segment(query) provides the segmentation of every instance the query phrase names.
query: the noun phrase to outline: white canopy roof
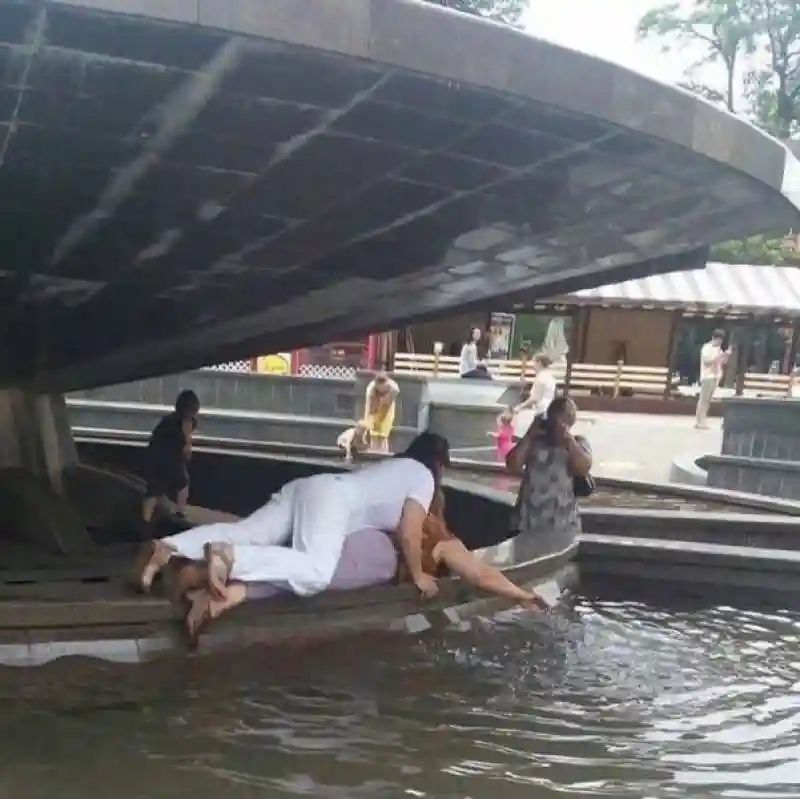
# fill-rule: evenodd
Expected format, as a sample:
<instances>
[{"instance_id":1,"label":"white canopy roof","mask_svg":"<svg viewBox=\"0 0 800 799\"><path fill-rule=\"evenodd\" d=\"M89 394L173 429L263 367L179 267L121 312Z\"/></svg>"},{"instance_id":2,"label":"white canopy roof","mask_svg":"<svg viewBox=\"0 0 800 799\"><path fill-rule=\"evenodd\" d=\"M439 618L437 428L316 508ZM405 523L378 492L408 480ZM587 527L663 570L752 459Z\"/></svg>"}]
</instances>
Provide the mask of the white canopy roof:
<instances>
[{"instance_id":1,"label":"white canopy roof","mask_svg":"<svg viewBox=\"0 0 800 799\"><path fill-rule=\"evenodd\" d=\"M669 273L579 291L569 295L563 302L570 304L603 305L618 307L684 308L688 310L714 312L726 309L741 313L746 313L800 316L800 268L780 266L734 265L711 262L703 269Z\"/></svg>"}]
</instances>

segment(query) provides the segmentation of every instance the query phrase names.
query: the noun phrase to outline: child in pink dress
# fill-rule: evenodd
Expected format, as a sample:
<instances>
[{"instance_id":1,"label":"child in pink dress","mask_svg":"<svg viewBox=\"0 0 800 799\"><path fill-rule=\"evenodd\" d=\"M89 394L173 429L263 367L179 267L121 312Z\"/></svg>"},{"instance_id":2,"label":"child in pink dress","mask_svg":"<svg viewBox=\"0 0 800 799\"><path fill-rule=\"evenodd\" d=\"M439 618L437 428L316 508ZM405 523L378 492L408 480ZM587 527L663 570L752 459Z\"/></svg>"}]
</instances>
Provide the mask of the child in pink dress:
<instances>
[{"instance_id":1,"label":"child in pink dress","mask_svg":"<svg viewBox=\"0 0 800 799\"><path fill-rule=\"evenodd\" d=\"M514 430L513 426L514 414L513 408L509 407L500 414L497 418L497 427L495 431L489 434L495 439L497 457L500 462L505 462L506 457L510 451L514 448Z\"/></svg>"}]
</instances>

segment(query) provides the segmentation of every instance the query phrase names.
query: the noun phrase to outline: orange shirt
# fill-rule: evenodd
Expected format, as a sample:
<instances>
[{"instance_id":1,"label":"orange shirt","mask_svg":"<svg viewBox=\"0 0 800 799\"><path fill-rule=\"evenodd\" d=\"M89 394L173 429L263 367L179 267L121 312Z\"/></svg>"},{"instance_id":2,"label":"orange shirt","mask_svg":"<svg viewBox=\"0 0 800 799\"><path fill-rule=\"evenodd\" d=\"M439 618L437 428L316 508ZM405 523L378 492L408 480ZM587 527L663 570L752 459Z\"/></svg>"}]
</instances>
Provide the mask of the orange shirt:
<instances>
[{"instance_id":1,"label":"orange shirt","mask_svg":"<svg viewBox=\"0 0 800 799\"><path fill-rule=\"evenodd\" d=\"M432 504L431 509L423 524L422 553L422 566L423 572L435 577L443 576L443 567L434 560L433 551L436 545L444 541L456 539L456 537L449 529L444 519L444 500L442 492L438 491ZM398 580L407 582L411 581L410 573L404 559L401 555L400 565L398 571Z\"/></svg>"}]
</instances>

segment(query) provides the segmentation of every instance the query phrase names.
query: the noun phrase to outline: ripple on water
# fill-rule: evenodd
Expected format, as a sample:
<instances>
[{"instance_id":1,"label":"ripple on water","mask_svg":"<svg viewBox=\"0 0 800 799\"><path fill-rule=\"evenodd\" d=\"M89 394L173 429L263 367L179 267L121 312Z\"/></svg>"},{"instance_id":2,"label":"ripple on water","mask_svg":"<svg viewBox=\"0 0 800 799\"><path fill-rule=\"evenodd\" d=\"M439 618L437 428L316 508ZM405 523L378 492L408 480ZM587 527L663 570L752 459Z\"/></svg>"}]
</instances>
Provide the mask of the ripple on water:
<instances>
[{"instance_id":1,"label":"ripple on water","mask_svg":"<svg viewBox=\"0 0 800 799\"><path fill-rule=\"evenodd\" d=\"M292 654L272 650L247 653L228 662L202 660L140 668L56 663L37 673L0 674L0 693L15 701L1 723L0 796L82 798L99 788L116 799L155 799L192 793L195 799L248 799L253 796L378 797L484 797L501 790L505 799L551 797L795 797L800 795L800 659L796 656L800 613L749 611L728 607L669 609L640 602L583 601L551 618L514 613L433 639L364 638ZM60 694L59 704L37 704L38 679Z\"/></svg>"}]
</instances>

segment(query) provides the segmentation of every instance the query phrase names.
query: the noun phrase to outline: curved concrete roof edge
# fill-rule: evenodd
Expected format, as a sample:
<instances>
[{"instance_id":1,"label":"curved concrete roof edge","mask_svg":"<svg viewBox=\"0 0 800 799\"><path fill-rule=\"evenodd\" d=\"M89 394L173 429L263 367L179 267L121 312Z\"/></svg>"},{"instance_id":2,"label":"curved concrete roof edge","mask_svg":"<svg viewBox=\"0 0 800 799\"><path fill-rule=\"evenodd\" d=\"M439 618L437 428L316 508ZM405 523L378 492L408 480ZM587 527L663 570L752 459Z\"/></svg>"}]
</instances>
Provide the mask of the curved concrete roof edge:
<instances>
[{"instance_id":1,"label":"curved concrete roof edge","mask_svg":"<svg viewBox=\"0 0 800 799\"><path fill-rule=\"evenodd\" d=\"M193 25L350 56L524 97L573 112L590 115L627 129L687 148L748 175L783 194L791 204L800 210L800 161L784 144L730 113L681 88L662 83L621 66L536 37L527 32L416 0L189 0L49 0L54 4ZM752 148L776 147L784 152L782 165L779 157L753 158Z\"/></svg>"}]
</instances>

